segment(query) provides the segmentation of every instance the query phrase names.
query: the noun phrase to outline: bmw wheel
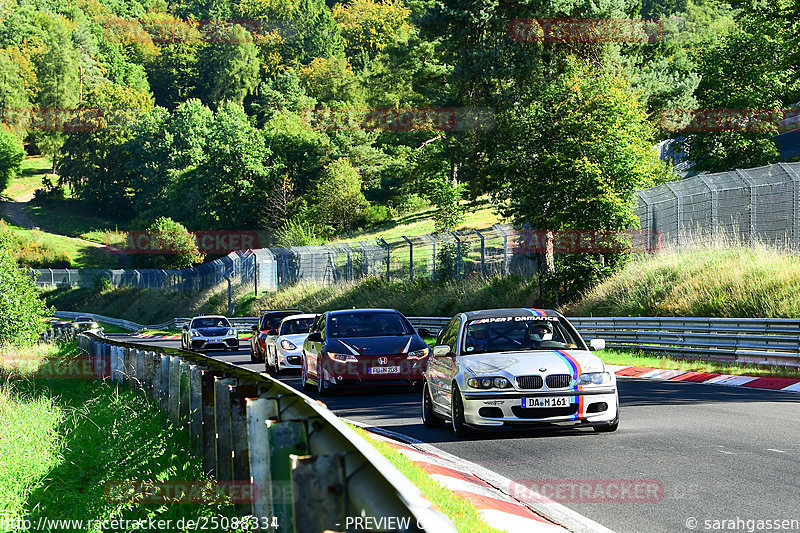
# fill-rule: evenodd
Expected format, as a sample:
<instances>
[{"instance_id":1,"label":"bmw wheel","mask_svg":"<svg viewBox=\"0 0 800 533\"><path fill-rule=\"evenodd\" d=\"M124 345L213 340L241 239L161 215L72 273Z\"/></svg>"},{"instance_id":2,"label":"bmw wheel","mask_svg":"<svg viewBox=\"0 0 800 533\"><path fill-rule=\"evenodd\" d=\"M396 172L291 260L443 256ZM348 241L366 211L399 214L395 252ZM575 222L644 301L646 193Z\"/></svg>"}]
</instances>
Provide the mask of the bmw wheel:
<instances>
[{"instance_id":1,"label":"bmw wheel","mask_svg":"<svg viewBox=\"0 0 800 533\"><path fill-rule=\"evenodd\" d=\"M458 386L454 383L452 388L451 409L451 426L456 437L465 437L469 435L469 429L466 425L464 419L464 411L462 398Z\"/></svg>"},{"instance_id":2,"label":"bmw wheel","mask_svg":"<svg viewBox=\"0 0 800 533\"><path fill-rule=\"evenodd\" d=\"M442 421L435 413L433 409L433 404L429 389L428 384L424 382L422 393L422 415L423 425L427 428L439 427L442 425Z\"/></svg>"}]
</instances>

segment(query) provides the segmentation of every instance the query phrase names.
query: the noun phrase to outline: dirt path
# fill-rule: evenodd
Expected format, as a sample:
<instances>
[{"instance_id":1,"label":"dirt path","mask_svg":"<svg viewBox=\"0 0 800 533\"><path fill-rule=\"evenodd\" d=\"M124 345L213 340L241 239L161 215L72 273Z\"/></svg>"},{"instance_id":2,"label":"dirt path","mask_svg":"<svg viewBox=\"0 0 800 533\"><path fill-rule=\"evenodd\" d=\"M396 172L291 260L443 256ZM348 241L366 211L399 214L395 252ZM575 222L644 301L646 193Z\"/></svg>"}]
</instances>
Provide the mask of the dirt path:
<instances>
[{"instance_id":1,"label":"dirt path","mask_svg":"<svg viewBox=\"0 0 800 533\"><path fill-rule=\"evenodd\" d=\"M97 247L103 247L103 245L90 241L53 232L41 227L29 216L25 213L24 208L33 197L33 193L28 193L18 197L13 200L7 200L2 202L2 206L5 216L14 224L27 229L37 229L43 232L68 238L77 240L88 246Z\"/></svg>"}]
</instances>

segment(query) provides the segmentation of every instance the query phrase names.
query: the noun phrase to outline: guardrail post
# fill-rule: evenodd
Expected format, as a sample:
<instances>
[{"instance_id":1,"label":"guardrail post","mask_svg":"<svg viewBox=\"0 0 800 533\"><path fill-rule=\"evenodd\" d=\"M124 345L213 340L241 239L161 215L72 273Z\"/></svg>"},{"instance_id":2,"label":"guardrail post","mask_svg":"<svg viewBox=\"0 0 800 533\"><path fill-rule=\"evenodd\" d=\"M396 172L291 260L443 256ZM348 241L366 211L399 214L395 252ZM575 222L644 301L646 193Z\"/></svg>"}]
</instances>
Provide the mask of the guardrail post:
<instances>
[{"instance_id":1,"label":"guardrail post","mask_svg":"<svg viewBox=\"0 0 800 533\"><path fill-rule=\"evenodd\" d=\"M144 358L145 350L136 350L133 363L134 363L134 381L133 385L135 389L139 390L144 391L143 381L142 383L144 372Z\"/></svg>"},{"instance_id":2,"label":"guardrail post","mask_svg":"<svg viewBox=\"0 0 800 533\"><path fill-rule=\"evenodd\" d=\"M220 481L233 481L233 465L232 456L233 450L231 420L231 398L229 386L236 384L236 380L231 378L214 377L214 403L216 438L216 478Z\"/></svg>"},{"instance_id":3,"label":"guardrail post","mask_svg":"<svg viewBox=\"0 0 800 533\"><path fill-rule=\"evenodd\" d=\"M260 518L273 516L271 474L268 440L266 422L271 419L277 419L279 415L277 400L263 395L257 398L246 398L247 430L249 450L249 464L251 487L255 488L251 514Z\"/></svg>"},{"instance_id":4,"label":"guardrail post","mask_svg":"<svg viewBox=\"0 0 800 533\"><path fill-rule=\"evenodd\" d=\"M117 382L122 382L122 375L121 371L125 348L116 346L113 348L111 360L111 368L112 376L111 374L112 381Z\"/></svg>"},{"instance_id":5,"label":"guardrail post","mask_svg":"<svg viewBox=\"0 0 800 533\"><path fill-rule=\"evenodd\" d=\"M230 393L231 409L231 425L233 456L233 479L236 481L246 481L250 479L249 464L249 448L247 426L247 420L246 401L247 397L254 397L257 393L257 387L253 385L229 386Z\"/></svg>"},{"instance_id":6,"label":"guardrail post","mask_svg":"<svg viewBox=\"0 0 800 533\"><path fill-rule=\"evenodd\" d=\"M344 456L337 455L299 456L292 453L290 457L291 463L292 489L295 509L303 509L308 511L294 514L295 522L295 532L300 533L316 533L322 531L341 529L341 525L345 523L347 494L344 470Z\"/></svg>"},{"instance_id":7,"label":"guardrail post","mask_svg":"<svg viewBox=\"0 0 800 533\"><path fill-rule=\"evenodd\" d=\"M201 370L201 376L202 428L201 444L202 454L203 470L206 475L216 476L216 435L215 412L215 378L221 374L217 371L207 370Z\"/></svg>"},{"instance_id":8,"label":"guardrail post","mask_svg":"<svg viewBox=\"0 0 800 533\"><path fill-rule=\"evenodd\" d=\"M267 421L266 425L268 434L270 465L273 483L272 492L272 505L274 514L279 524L294 524L293 501L291 486L291 455L308 455L308 440L306 424L302 421L290 420L288 421Z\"/></svg>"},{"instance_id":9,"label":"guardrail post","mask_svg":"<svg viewBox=\"0 0 800 533\"><path fill-rule=\"evenodd\" d=\"M152 350L149 354L150 356L149 361L150 371L149 369L150 378L149 387L149 392L153 400L160 403L160 374L161 354Z\"/></svg>"},{"instance_id":10,"label":"guardrail post","mask_svg":"<svg viewBox=\"0 0 800 533\"><path fill-rule=\"evenodd\" d=\"M177 422L180 414L180 366L181 360L179 356L169 356L168 391L168 413L169 417L173 422Z\"/></svg>"},{"instance_id":11,"label":"guardrail post","mask_svg":"<svg viewBox=\"0 0 800 533\"><path fill-rule=\"evenodd\" d=\"M202 456L202 440L203 418L202 391L202 371L201 367L195 364L190 364L189 391L190 429L191 441L196 451Z\"/></svg>"},{"instance_id":12,"label":"guardrail post","mask_svg":"<svg viewBox=\"0 0 800 533\"><path fill-rule=\"evenodd\" d=\"M128 381L130 378L131 356L131 352L135 349L126 347L123 354L122 361L122 377L123 381ZM96 341L91 344L96 344Z\"/></svg>"},{"instance_id":13,"label":"guardrail post","mask_svg":"<svg viewBox=\"0 0 800 533\"><path fill-rule=\"evenodd\" d=\"M161 410L166 414L169 412L169 388L170 356L166 354L162 353L160 359L160 373L159 377L160 387L160 400Z\"/></svg>"},{"instance_id":14,"label":"guardrail post","mask_svg":"<svg viewBox=\"0 0 800 533\"><path fill-rule=\"evenodd\" d=\"M179 419L182 424L186 424L189 420L190 412L190 382L191 362L181 360L179 370Z\"/></svg>"}]
</instances>

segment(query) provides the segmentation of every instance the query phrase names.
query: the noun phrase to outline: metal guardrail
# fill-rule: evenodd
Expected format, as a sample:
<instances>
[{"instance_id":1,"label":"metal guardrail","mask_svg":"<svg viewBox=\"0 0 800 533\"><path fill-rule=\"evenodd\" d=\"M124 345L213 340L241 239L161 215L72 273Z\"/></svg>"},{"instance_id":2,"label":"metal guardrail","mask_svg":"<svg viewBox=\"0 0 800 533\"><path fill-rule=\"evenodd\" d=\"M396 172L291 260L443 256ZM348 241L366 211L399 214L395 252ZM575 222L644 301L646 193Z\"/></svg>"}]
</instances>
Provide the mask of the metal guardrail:
<instances>
[{"instance_id":1,"label":"metal guardrail","mask_svg":"<svg viewBox=\"0 0 800 533\"><path fill-rule=\"evenodd\" d=\"M302 533L347 529L348 517L391 518L391 530L455 532L453 525L379 452L322 404L274 379L194 352L113 341L89 332L77 336L81 349L89 355L101 374L150 396L172 420L189 431L193 445L202 458L203 471L220 482L239 481L254 489L249 511L255 517L277 517L280 529ZM368 529L380 527L381 521L361 521Z\"/></svg>"},{"instance_id":2,"label":"metal guardrail","mask_svg":"<svg viewBox=\"0 0 800 533\"><path fill-rule=\"evenodd\" d=\"M132 321L110 317L92 313L88 313L67 311L55 311L54 316L61 319L67 319L72 320L80 316L84 316L91 317L93 320L117 326L130 331L137 331L146 327L143 325Z\"/></svg>"},{"instance_id":3,"label":"metal guardrail","mask_svg":"<svg viewBox=\"0 0 800 533\"><path fill-rule=\"evenodd\" d=\"M607 347L670 353L682 356L699 356L705 359L744 363L800 367L800 319L725 318L617 317L603 318L599 317L587 318L569 318L583 337L590 338L605 338Z\"/></svg>"}]
</instances>

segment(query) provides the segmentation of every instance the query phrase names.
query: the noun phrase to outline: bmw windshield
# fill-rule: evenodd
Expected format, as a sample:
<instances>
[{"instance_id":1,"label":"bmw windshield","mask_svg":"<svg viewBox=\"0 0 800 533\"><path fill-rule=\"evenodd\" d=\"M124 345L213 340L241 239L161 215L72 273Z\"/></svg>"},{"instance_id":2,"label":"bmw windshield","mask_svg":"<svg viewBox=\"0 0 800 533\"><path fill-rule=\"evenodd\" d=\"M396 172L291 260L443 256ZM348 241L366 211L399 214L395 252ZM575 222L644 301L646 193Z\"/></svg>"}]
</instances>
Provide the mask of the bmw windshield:
<instances>
[{"instance_id":1,"label":"bmw windshield","mask_svg":"<svg viewBox=\"0 0 800 533\"><path fill-rule=\"evenodd\" d=\"M572 333L572 328L567 326L558 317L513 316L476 319L469 322L465 328L461 352L465 355L514 351L535 350L571 349L579 348L584 349L582 341Z\"/></svg>"}]
</instances>

